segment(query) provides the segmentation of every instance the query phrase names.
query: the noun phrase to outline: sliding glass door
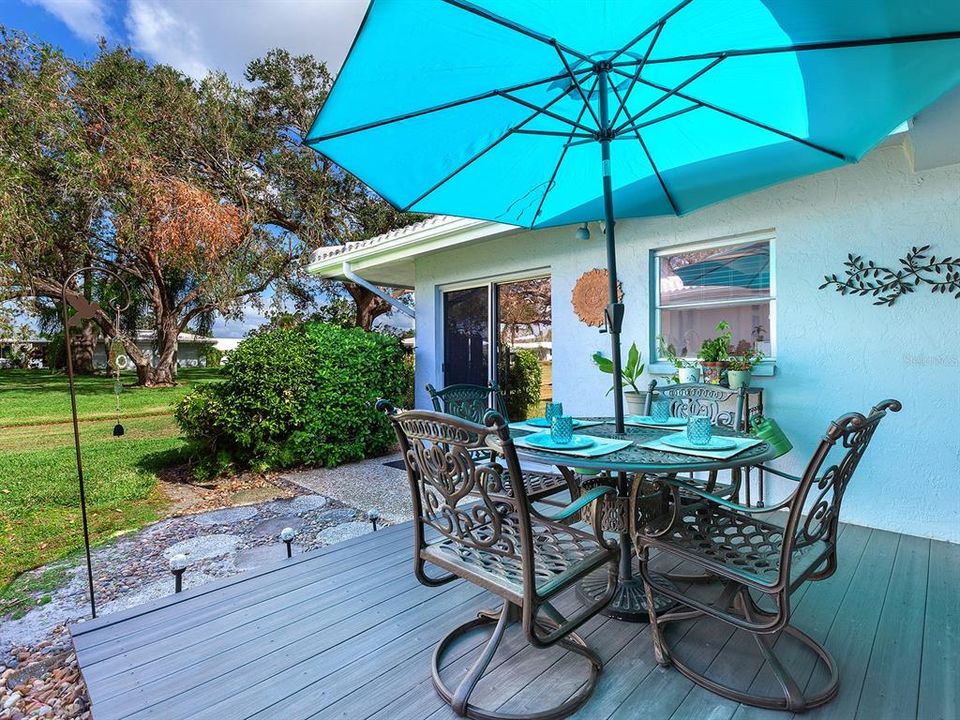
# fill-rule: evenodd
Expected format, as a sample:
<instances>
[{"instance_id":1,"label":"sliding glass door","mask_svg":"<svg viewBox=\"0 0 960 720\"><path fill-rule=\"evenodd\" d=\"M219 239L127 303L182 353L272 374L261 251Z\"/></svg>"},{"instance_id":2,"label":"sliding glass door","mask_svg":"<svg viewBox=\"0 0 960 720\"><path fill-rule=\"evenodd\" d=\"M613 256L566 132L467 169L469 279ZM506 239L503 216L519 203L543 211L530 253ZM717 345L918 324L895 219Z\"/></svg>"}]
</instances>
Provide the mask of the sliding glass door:
<instances>
[{"instance_id":1,"label":"sliding glass door","mask_svg":"<svg viewBox=\"0 0 960 720\"><path fill-rule=\"evenodd\" d=\"M549 276L497 282L491 282L475 287L448 291L443 294L443 338L444 348L443 381L445 385L460 383L482 385L495 380L504 394L511 421L542 413L542 403L550 400L552 393L552 348L551 285Z\"/></svg>"},{"instance_id":2,"label":"sliding glass door","mask_svg":"<svg viewBox=\"0 0 960 720\"><path fill-rule=\"evenodd\" d=\"M444 292L444 350L443 371L444 385L461 384L485 385L489 378L489 294L487 286Z\"/></svg>"}]
</instances>

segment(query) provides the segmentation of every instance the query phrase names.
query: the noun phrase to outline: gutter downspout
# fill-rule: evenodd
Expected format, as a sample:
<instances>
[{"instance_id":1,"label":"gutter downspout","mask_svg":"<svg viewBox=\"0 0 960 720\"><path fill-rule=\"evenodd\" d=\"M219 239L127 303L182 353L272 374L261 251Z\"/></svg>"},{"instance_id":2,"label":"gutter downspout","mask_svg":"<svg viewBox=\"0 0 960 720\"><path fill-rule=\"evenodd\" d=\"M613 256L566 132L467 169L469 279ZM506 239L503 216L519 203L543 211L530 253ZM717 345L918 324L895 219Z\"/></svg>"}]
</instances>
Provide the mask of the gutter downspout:
<instances>
[{"instance_id":1,"label":"gutter downspout","mask_svg":"<svg viewBox=\"0 0 960 720\"><path fill-rule=\"evenodd\" d=\"M358 275L352 271L349 261L343 261L342 266L342 273L345 278L369 291L386 302L395 309L403 313L409 317L415 320L415 312L409 307L384 291Z\"/></svg>"}]
</instances>

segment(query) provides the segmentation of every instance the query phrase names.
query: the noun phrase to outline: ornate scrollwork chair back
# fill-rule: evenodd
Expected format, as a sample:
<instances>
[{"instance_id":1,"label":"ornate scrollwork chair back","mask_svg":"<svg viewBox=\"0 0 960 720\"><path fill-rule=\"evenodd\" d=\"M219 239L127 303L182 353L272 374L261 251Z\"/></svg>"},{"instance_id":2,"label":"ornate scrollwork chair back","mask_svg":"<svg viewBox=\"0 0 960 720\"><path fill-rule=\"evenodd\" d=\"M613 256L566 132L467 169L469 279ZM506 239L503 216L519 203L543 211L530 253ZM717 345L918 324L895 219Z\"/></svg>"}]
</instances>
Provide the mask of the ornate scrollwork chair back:
<instances>
[{"instance_id":1,"label":"ornate scrollwork chair back","mask_svg":"<svg viewBox=\"0 0 960 720\"><path fill-rule=\"evenodd\" d=\"M616 546L607 545L596 527L593 533L566 525L570 518L577 518L585 506L612 490L608 488L584 494L551 516L537 509L522 484L511 485L508 478L520 476L519 461L504 419L494 411L487 411L482 425L435 411L396 411L387 401L379 401L377 407L386 413L395 430L405 462L414 509L415 575L422 584L436 587L461 577L495 594L504 600L502 610L481 612L477 618L453 630L441 642L434 655L433 680L437 692L461 716L489 718L501 717L494 711L476 707L468 701L509 625L520 622L526 640L538 649L558 644L590 660L590 677L583 689L537 718L563 718L583 705L591 694L603 663L575 631L604 607L613 594L619 553ZM455 689L450 689L439 675L448 646L465 633L488 623L496 626L485 649ZM599 601L565 616L553 604L557 596L572 588L582 578L605 567L609 578L609 594ZM439 568L442 574L427 570L427 566ZM476 451L489 449L491 456Z\"/></svg>"},{"instance_id":2,"label":"ornate scrollwork chair back","mask_svg":"<svg viewBox=\"0 0 960 720\"><path fill-rule=\"evenodd\" d=\"M482 424L487 411L492 409L499 413L502 417L507 418L506 407L500 388L494 383L489 383L485 386L469 384L452 384L438 390L431 384L426 385L434 410L461 418L477 424Z\"/></svg>"},{"instance_id":3,"label":"ornate scrollwork chair back","mask_svg":"<svg viewBox=\"0 0 960 720\"><path fill-rule=\"evenodd\" d=\"M732 389L717 385L696 383L670 384L659 386L655 378L649 384L645 402L645 414L649 415L654 397L661 397L671 401L671 416L685 418L694 415L708 415L713 424L731 429L746 430L746 392L744 388ZM732 409L727 405L733 400L735 405Z\"/></svg>"},{"instance_id":4,"label":"ornate scrollwork chair back","mask_svg":"<svg viewBox=\"0 0 960 720\"><path fill-rule=\"evenodd\" d=\"M632 531L641 563L641 571L650 593L652 578L647 566L651 550L665 552L699 568L716 581L719 594L710 601L701 593L659 587L659 591L679 601L683 607L653 619L652 632L656 657L662 665L672 665L697 684L737 702L773 709L799 712L826 703L836 695L840 683L837 667L829 652L815 640L790 624L792 594L806 582L826 579L836 571L840 511L847 488L880 423L889 411L900 412L900 401L886 400L873 407L867 414L849 413L830 423L800 478L767 466L763 470L796 483L795 489L783 501L761 508L742 506L728 499L698 490L671 488L669 522L662 517L652 524L645 518L633 518ZM708 616L751 634L775 678L781 694L753 694L710 677L676 657L668 643L665 628L669 623ZM820 689L804 690L777 656L774 645L787 635L815 656L827 670L829 681ZM766 607L761 607L755 597L766 598Z\"/></svg>"},{"instance_id":5,"label":"ornate scrollwork chair back","mask_svg":"<svg viewBox=\"0 0 960 720\"><path fill-rule=\"evenodd\" d=\"M489 410L495 411L502 418L507 419L506 406L500 389L494 382L485 386L466 384L458 384L450 385L438 390L431 384L426 385L433 407L436 412L454 416L481 426ZM523 477L523 483L531 500L541 500L565 491L569 492L572 499L580 493L572 478L556 473L526 470L521 475L512 477ZM489 455L488 448L480 447L473 451L478 455ZM511 485L508 478L506 484Z\"/></svg>"},{"instance_id":6,"label":"ornate scrollwork chair back","mask_svg":"<svg viewBox=\"0 0 960 720\"><path fill-rule=\"evenodd\" d=\"M732 389L710 384L692 383L659 385L655 378L649 384L645 402L645 414L650 416L653 400L658 397L671 400L671 416L675 417L688 418L694 415L704 415L709 416L713 425L735 430L748 431L746 388ZM712 493L727 497L738 496L744 475L736 468L729 475L729 481L719 482L719 475L717 471L711 471L704 480L693 480L700 487ZM733 409L729 407L730 401L734 401Z\"/></svg>"},{"instance_id":7,"label":"ornate scrollwork chair back","mask_svg":"<svg viewBox=\"0 0 960 720\"><path fill-rule=\"evenodd\" d=\"M784 531L785 539L780 564L787 573L796 554L822 543L828 547L827 563L810 573L810 579L825 579L835 572L837 565L836 553L840 513L846 490L881 421L888 411L898 412L903 408L898 400L886 400L874 406L866 415L854 412L844 415L831 423L800 480ZM844 453L824 470L832 450L839 445Z\"/></svg>"}]
</instances>

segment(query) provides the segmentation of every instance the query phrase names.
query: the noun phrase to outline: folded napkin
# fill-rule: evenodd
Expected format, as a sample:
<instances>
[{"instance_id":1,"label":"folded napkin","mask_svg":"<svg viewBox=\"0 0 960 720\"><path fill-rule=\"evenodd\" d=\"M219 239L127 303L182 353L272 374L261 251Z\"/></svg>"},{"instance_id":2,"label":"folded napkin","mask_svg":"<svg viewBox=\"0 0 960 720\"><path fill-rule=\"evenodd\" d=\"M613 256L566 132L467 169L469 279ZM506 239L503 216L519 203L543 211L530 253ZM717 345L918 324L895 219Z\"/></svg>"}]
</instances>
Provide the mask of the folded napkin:
<instances>
[{"instance_id":1,"label":"folded napkin","mask_svg":"<svg viewBox=\"0 0 960 720\"><path fill-rule=\"evenodd\" d=\"M736 448L718 451L679 448L663 443L662 438L641 444L645 448L659 451L706 458L724 460L731 458L748 448L757 445L764 441L756 438L722 436L726 440L731 440L737 444Z\"/></svg>"},{"instance_id":2,"label":"folded napkin","mask_svg":"<svg viewBox=\"0 0 960 720\"><path fill-rule=\"evenodd\" d=\"M593 444L587 447L576 449L562 450L546 449L534 446L527 441L525 437L514 438L514 443L518 446L551 454L572 455L582 457L597 457L621 450L633 444L631 440L620 440L590 436L595 440Z\"/></svg>"},{"instance_id":3,"label":"folded napkin","mask_svg":"<svg viewBox=\"0 0 960 720\"><path fill-rule=\"evenodd\" d=\"M551 428L532 425L525 421L517 421L509 423L508 427L513 430L519 430L535 432L549 432ZM597 425L603 424L603 420L584 420L574 419L574 430L580 429Z\"/></svg>"}]
</instances>

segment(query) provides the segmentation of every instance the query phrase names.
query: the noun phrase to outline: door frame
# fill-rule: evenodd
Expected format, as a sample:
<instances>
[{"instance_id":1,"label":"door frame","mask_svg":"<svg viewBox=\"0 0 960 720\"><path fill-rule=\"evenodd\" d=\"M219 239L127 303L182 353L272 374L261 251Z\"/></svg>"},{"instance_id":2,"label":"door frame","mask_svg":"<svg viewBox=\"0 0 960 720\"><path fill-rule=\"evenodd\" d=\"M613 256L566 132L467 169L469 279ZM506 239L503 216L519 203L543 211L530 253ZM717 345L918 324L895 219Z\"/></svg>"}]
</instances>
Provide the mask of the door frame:
<instances>
[{"instance_id":1,"label":"door frame","mask_svg":"<svg viewBox=\"0 0 960 720\"><path fill-rule=\"evenodd\" d=\"M487 382L496 382L496 377L498 338L498 323L496 301L496 285L545 277L551 279L551 323L552 321L554 302L551 266L547 265L509 273L504 273L437 285L436 291L437 343L437 352L435 356L438 360L433 370L434 379L433 384L438 387L445 387L444 369L445 349L445 303L444 294L448 292L486 287L488 304L487 313L489 352L487 361L488 365Z\"/></svg>"}]
</instances>

